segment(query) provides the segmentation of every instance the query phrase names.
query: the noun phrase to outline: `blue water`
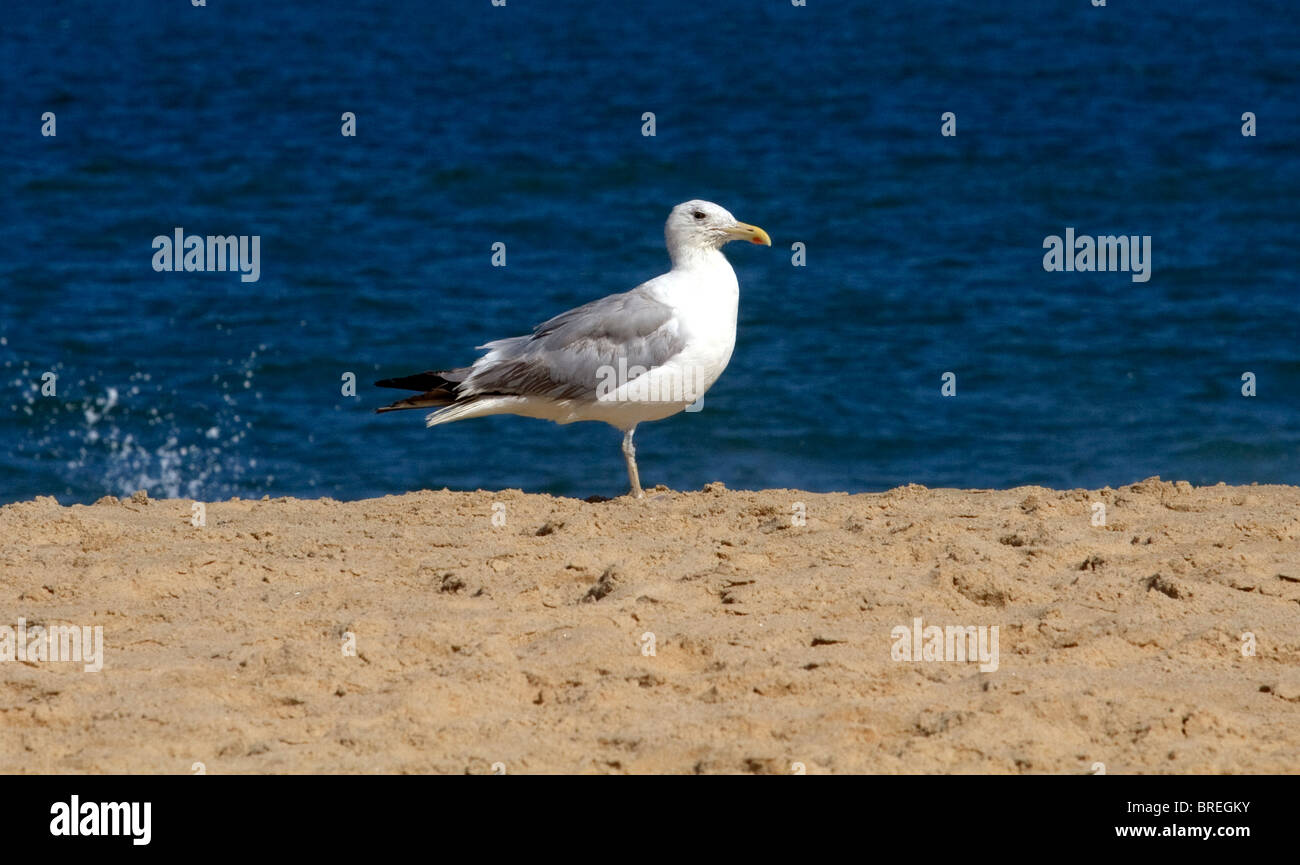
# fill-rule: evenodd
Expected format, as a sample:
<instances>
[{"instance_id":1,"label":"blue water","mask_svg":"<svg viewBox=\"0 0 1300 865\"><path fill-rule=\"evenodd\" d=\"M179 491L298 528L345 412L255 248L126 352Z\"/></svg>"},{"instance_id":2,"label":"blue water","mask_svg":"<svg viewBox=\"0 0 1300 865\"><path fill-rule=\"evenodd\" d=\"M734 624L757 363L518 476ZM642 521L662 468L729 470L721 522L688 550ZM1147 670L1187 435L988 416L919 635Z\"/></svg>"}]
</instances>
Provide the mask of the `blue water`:
<instances>
[{"instance_id":1,"label":"blue water","mask_svg":"<svg viewBox=\"0 0 1300 865\"><path fill-rule=\"evenodd\" d=\"M677 201L706 197L770 231L775 247L729 246L742 291L737 351L700 410L641 427L637 441L643 482L691 490L718 479L730 487L865 491L912 483L969 487L1118 485L1155 474L1199 483L1300 482L1300 379L1297 264L1300 230L1300 4L1293 2L906 2L550 2L466 3L54 2L6 4L0 29L0 502L53 493L64 503L147 488L155 497L368 496L424 488L517 488L570 495L619 495L627 484L614 429L499 416L425 430L420 412L373 414L396 394L369 386L374 379L468 362L483 341L526 332L543 318L663 272L662 220ZM261 280L246 284L234 273L155 273L151 240L179 226L198 234L260 235ZM1042 240L1070 226L1079 233L1151 235L1152 275L1044 272ZM944 111L957 114L957 136L939 135ZM340 135L342 112L356 113L357 136ZM496 241L507 243L507 268L490 266ZM1256 113L1258 136L1241 135L1244 111ZM806 243L807 266L792 267L792 243ZM45 111L56 113L57 136L40 136ZM940 395L943 373L956 374L957 396ZM358 397L341 395L345 372L357 375ZM40 395L43 373L56 373L56 396ZM1245 371L1256 374L1257 397L1241 395ZM641 135L644 111L656 113L656 136Z\"/></svg>"}]
</instances>

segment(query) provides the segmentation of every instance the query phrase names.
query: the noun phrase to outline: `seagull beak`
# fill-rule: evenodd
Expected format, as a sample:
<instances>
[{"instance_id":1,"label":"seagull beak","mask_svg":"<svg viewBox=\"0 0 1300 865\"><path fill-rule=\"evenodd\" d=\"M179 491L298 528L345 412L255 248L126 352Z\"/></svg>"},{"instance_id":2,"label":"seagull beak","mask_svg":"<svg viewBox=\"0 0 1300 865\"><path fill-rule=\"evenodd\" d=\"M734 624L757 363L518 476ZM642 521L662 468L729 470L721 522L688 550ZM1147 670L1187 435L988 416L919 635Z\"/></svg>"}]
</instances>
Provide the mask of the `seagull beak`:
<instances>
[{"instance_id":1,"label":"seagull beak","mask_svg":"<svg viewBox=\"0 0 1300 865\"><path fill-rule=\"evenodd\" d=\"M736 223L726 230L728 237L732 239L746 240L758 245L771 246L771 240L766 231L759 227L741 222Z\"/></svg>"}]
</instances>

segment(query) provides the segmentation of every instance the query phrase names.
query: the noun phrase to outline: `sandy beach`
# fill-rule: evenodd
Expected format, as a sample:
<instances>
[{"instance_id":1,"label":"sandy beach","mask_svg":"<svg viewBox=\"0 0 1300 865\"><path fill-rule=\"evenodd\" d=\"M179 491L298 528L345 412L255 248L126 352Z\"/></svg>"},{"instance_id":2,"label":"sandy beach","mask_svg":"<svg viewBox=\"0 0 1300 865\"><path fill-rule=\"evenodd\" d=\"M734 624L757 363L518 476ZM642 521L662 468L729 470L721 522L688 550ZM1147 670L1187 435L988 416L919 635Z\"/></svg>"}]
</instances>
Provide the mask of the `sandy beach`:
<instances>
[{"instance_id":1,"label":"sandy beach","mask_svg":"<svg viewBox=\"0 0 1300 865\"><path fill-rule=\"evenodd\" d=\"M589 502L518 492L425 492L352 502L284 498L206 503L199 526L190 500L109 499L65 508L49 497L0 507L0 625L102 627L102 670L87 672L81 662L15 658L0 662L0 771L54 773L1068 773L1296 773L1300 757L1300 487L1280 486L1203 487L1151 479L1118 489L1060 491L1034 487L997 491L900 488L878 494L650 490L648 499ZM949 657L898 658L920 642L907 638L917 621L997 636L995 663Z\"/></svg>"}]
</instances>

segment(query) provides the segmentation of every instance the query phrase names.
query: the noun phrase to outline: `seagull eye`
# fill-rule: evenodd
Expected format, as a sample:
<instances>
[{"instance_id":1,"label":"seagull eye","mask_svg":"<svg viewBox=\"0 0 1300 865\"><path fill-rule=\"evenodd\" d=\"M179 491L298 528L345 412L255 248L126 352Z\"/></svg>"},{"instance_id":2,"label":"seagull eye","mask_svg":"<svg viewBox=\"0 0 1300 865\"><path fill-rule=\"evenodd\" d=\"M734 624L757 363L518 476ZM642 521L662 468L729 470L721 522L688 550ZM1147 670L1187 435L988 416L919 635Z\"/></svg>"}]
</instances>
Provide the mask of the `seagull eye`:
<instances>
[{"instance_id":1,"label":"seagull eye","mask_svg":"<svg viewBox=\"0 0 1300 865\"><path fill-rule=\"evenodd\" d=\"M698 210L693 213L693 217L698 220L705 219L705 213Z\"/></svg>"}]
</instances>

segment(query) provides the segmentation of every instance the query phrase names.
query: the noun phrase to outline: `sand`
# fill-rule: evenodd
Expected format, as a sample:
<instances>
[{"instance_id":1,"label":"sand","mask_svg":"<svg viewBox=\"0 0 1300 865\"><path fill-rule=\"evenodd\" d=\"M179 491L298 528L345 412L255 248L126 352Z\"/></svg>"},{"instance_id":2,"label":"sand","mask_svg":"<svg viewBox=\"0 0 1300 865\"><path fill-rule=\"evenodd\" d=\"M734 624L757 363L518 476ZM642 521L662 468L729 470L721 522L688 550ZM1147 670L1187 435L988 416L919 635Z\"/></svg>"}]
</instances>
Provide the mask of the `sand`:
<instances>
[{"instance_id":1,"label":"sand","mask_svg":"<svg viewBox=\"0 0 1300 865\"><path fill-rule=\"evenodd\" d=\"M0 508L0 624L101 626L105 648L99 673L72 661L0 661L0 771L54 773L1247 773L1300 772L1300 487L1203 487L1152 479L1118 489L967 491L906 487L879 494L814 494L791 490L650 492L648 500L585 501L511 492L419 492L356 502L284 499L206 503L204 526L194 526L189 500L114 499L64 508L48 497ZM895 659L913 641L892 634L922 625L998 628L997 669L983 672L978 660Z\"/></svg>"}]
</instances>

